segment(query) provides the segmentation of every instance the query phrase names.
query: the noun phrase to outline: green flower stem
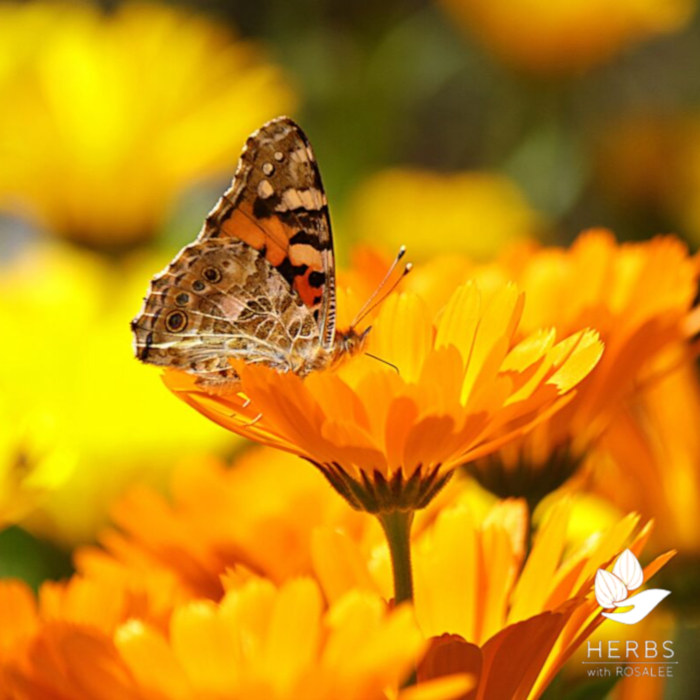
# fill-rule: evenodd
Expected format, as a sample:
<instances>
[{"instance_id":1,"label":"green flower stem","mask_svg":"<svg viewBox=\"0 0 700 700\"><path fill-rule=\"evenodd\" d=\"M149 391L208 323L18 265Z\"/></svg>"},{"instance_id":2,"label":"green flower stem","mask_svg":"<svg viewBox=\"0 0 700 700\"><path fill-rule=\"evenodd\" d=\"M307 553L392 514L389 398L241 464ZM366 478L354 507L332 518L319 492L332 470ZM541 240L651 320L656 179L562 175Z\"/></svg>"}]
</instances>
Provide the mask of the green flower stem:
<instances>
[{"instance_id":1,"label":"green flower stem","mask_svg":"<svg viewBox=\"0 0 700 700\"><path fill-rule=\"evenodd\" d=\"M413 582L411 562L410 533L414 515L414 510L394 510L379 513L378 518L387 538L391 557L394 581L394 596L395 604L413 600Z\"/></svg>"}]
</instances>

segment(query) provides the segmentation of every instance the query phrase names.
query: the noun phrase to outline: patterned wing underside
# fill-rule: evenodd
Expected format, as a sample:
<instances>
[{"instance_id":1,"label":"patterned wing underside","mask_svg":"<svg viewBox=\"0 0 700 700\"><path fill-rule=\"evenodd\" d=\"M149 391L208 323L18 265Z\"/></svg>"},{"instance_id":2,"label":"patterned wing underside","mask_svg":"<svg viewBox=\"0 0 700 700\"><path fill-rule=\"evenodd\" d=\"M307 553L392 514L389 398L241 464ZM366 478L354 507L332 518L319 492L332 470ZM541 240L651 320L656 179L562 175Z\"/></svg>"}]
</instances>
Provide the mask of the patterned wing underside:
<instances>
[{"instance_id":1,"label":"patterned wing underside","mask_svg":"<svg viewBox=\"0 0 700 700\"><path fill-rule=\"evenodd\" d=\"M152 364L174 367L195 373L210 382L236 380L237 376L227 360L238 357L253 363L263 363L279 370L306 373L312 369L320 348L319 328L310 309L291 291L288 283L258 251L242 241L214 238L193 243L182 250L165 271L154 278L142 310L132 324L137 358Z\"/></svg>"},{"instance_id":2,"label":"patterned wing underside","mask_svg":"<svg viewBox=\"0 0 700 700\"><path fill-rule=\"evenodd\" d=\"M198 237L199 241L230 238L240 239L260 252L287 282L311 311L319 327L322 345L328 350L333 346L335 332L335 279L332 237L326 199L316 161L308 141L299 127L287 117L281 117L266 124L248 138L231 185L208 216Z\"/></svg>"}]
</instances>

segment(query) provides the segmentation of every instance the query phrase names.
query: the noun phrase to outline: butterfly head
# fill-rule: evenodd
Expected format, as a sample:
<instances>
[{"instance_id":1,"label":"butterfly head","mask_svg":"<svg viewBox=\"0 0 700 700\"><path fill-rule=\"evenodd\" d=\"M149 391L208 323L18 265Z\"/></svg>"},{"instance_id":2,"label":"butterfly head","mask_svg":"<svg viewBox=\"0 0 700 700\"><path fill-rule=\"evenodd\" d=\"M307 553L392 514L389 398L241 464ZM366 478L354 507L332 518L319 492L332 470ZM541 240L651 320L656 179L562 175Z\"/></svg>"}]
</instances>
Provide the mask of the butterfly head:
<instances>
[{"instance_id":1,"label":"butterfly head","mask_svg":"<svg viewBox=\"0 0 700 700\"><path fill-rule=\"evenodd\" d=\"M405 247L401 246L397 255L381 282L356 315L349 328L344 331L336 331L333 346L333 365L344 355L353 355L363 351L367 337L372 327L368 325L363 331L356 330L358 324L384 301L412 269L411 263L406 264L398 276L394 274L406 251ZM393 364L379 357L365 352L365 354L398 370Z\"/></svg>"},{"instance_id":2,"label":"butterfly head","mask_svg":"<svg viewBox=\"0 0 700 700\"><path fill-rule=\"evenodd\" d=\"M334 346L334 355L333 359L334 363L344 356L352 356L362 351L372 326L369 326L359 333L353 326L344 331L336 331Z\"/></svg>"}]
</instances>

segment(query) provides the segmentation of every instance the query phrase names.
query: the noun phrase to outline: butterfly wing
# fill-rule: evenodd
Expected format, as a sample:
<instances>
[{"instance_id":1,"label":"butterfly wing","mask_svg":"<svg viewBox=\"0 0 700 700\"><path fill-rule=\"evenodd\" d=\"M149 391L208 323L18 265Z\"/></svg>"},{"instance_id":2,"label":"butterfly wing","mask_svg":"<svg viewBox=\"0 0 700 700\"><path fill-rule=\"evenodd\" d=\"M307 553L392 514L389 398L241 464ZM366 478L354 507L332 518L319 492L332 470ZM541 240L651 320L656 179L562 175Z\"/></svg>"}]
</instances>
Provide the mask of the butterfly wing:
<instances>
[{"instance_id":1,"label":"butterfly wing","mask_svg":"<svg viewBox=\"0 0 700 700\"><path fill-rule=\"evenodd\" d=\"M326 200L313 152L302 130L285 116L269 122L248 138L231 185L208 216L195 243L185 247L165 270L154 278L141 311L132 323L136 356L144 362L187 370L210 382L237 378L228 360L235 357L302 374L323 365L335 336L335 280L332 238Z\"/></svg>"},{"instance_id":2,"label":"butterfly wing","mask_svg":"<svg viewBox=\"0 0 700 700\"><path fill-rule=\"evenodd\" d=\"M141 313L132 323L137 357L144 362L173 367L195 373L207 383L234 380L238 377L227 360L238 357L253 363L263 363L283 371L303 371L306 361L316 355L320 342L318 327L312 314L278 271L256 250L240 240L214 240L194 243L184 248L164 271L153 279Z\"/></svg>"},{"instance_id":3,"label":"butterfly wing","mask_svg":"<svg viewBox=\"0 0 700 700\"><path fill-rule=\"evenodd\" d=\"M326 198L316 160L307 138L299 126L286 116L269 121L249 137L242 152L232 184L206 219L198 240L208 240L228 237L243 241L259 252L282 276L312 312L318 324L323 345L329 350L333 344L335 333L335 273L332 235Z\"/></svg>"}]
</instances>

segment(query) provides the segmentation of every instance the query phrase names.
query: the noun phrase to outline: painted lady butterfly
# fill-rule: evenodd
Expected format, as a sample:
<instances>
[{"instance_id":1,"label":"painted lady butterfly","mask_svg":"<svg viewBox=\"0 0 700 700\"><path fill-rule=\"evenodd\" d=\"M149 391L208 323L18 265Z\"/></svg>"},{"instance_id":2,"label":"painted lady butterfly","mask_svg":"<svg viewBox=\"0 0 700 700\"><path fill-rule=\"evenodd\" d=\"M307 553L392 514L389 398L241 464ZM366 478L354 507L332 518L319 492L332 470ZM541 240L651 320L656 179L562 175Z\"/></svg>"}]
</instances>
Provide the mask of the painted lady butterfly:
<instances>
[{"instance_id":1,"label":"painted lady butterfly","mask_svg":"<svg viewBox=\"0 0 700 700\"><path fill-rule=\"evenodd\" d=\"M248 138L230 186L207 217L195 242L183 248L165 270L153 278L140 314L132 321L135 355L143 362L180 369L195 374L202 385L237 382L238 376L228 361L231 357L302 375L332 365L339 357L360 351L368 329L360 334L352 327L342 332L335 328L335 271L333 245L327 202L315 158L305 134L290 118L280 117L268 122Z\"/></svg>"}]
</instances>

